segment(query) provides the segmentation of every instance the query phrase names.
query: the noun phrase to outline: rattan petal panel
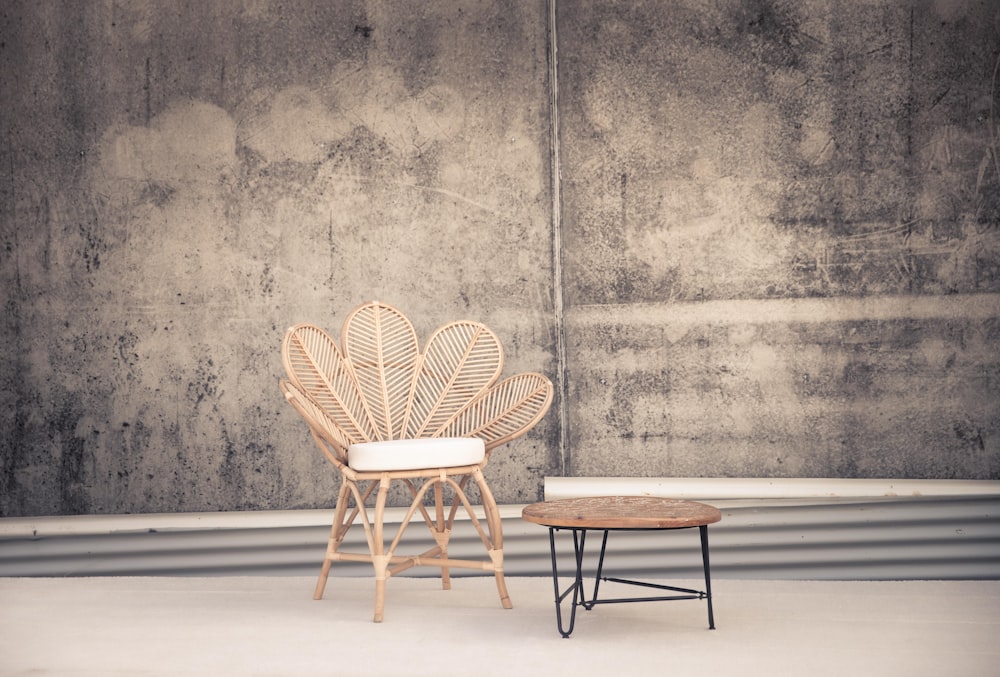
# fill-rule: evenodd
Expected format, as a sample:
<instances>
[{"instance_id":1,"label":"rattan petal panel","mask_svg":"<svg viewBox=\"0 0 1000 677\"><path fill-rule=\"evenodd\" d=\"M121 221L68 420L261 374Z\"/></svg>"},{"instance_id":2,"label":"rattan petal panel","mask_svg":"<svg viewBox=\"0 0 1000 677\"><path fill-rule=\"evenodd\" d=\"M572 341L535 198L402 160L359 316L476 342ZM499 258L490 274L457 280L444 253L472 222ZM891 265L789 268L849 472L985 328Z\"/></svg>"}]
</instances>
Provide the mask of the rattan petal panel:
<instances>
[{"instance_id":1,"label":"rattan petal panel","mask_svg":"<svg viewBox=\"0 0 1000 677\"><path fill-rule=\"evenodd\" d=\"M506 379L496 385L469 406L442 432L442 436L471 436L483 438L488 450L514 439L535 425L549 409L553 396L553 386L547 377L536 373L523 373Z\"/></svg>"},{"instance_id":2,"label":"rattan petal panel","mask_svg":"<svg viewBox=\"0 0 1000 677\"><path fill-rule=\"evenodd\" d=\"M347 444L377 439L371 415L367 410L350 365L346 362L332 337L320 328L309 324L299 324L290 328L283 343L283 360L286 371L292 383L311 397L340 428L345 436Z\"/></svg>"},{"instance_id":3,"label":"rattan petal panel","mask_svg":"<svg viewBox=\"0 0 1000 677\"><path fill-rule=\"evenodd\" d=\"M484 392L500 375L503 365L503 354L500 342L494 333L480 323L466 321L450 323L434 333L428 341L414 386L408 434L414 437L437 437L468 404Z\"/></svg>"},{"instance_id":4,"label":"rattan petal panel","mask_svg":"<svg viewBox=\"0 0 1000 677\"><path fill-rule=\"evenodd\" d=\"M411 323L397 309L378 303L362 305L347 316L342 332L344 352L356 375L358 387L367 405L378 440L398 439L404 436L405 419L410 400L410 392L419 356L417 337Z\"/></svg>"},{"instance_id":5,"label":"rattan petal panel","mask_svg":"<svg viewBox=\"0 0 1000 677\"><path fill-rule=\"evenodd\" d=\"M320 445L322 450L334 463L347 464L346 450L352 441L323 408L317 405L315 401L291 383L283 380L278 385L289 402L309 424L312 432L328 445Z\"/></svg>"}]
</instances>

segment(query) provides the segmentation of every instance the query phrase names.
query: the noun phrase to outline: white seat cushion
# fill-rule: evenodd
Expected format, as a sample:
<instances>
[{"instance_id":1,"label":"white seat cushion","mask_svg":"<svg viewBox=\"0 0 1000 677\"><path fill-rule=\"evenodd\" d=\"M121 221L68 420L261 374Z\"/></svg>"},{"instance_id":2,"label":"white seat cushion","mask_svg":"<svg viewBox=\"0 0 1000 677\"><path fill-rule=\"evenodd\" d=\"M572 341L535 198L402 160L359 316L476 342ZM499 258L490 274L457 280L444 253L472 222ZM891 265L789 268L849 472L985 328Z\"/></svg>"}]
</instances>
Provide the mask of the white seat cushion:
<instances>
[{"instance_id":1,"label":"white seat cushion","mask_svg":"<svg viewBox=\"0 0 1000 677\"><path fill-rule=\"evenodd\" d=\"M348 449L348 464L352 469L363 472L369 472L451 467L478 464L485 458L485 444L480 438L421 438L361 443L351 444Z\"/></svg>"}]
</instances>

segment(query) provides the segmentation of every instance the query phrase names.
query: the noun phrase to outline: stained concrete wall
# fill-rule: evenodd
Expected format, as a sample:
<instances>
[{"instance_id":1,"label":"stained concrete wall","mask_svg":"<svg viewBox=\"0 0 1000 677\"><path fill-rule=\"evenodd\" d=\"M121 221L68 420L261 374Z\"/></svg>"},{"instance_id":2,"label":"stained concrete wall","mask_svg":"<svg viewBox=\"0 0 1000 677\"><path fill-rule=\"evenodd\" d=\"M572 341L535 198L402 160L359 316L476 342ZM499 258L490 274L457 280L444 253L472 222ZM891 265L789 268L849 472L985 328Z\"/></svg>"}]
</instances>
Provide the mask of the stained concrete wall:
<instances>
[{"instance_id":1,"label":"stained concrete wall","mask_svg":"<svg viewBox=\"0 0 1000 677\"><path fill-rule=\"evenodd\" d=\"M563 4L559 36L568 398L572 412L567 466L571 475L1000 478L1000 180L998 145L1000 10L994 2L939 1L887 2L651 2Z\"/></svg>"},{"instance_id":2,"label":"stained concrete wall","mask_svg":"<svg viewBox=\"0 0 1000 677\"><path fill-rule=\"evenodd\" d=\"M505 340L508 371L556 370L552 295L546 17L543 3L231 2L29 2L3 5L3 237L4 317L2 514L216 510L329 505L336 478L277 389L282 332L294 322L313 321L339 333L340 317L358 303L373 298L397 305L413 319L421 337L452 318L471 317L489 323ZM555 419L497 459L496 492L510 501L534 495L551 464Z\"/></svg>"},{"instance_id":3,"label":"stained concrete wall","mask_svg":"<svg viewBox=\"0 0 1000 677\"><path fill-rule=\"evenodd\" d=\"M7 2L0 10L0 76L3 318L0 516L329 506L336 479L277 390L280 337L290 323L311 320L337 331L340 317L358 302L375 297L403 308L424 337L443 321L469 316L494 326L507 348L507 372L543 369L561 386L559 402L538 429L495 454L487 471L499 501L538 499L543 476L557 474L1000 478L1000 240L995 69L1000 48L996 8L989 2L585 2L255 2Z\"/></svg>"}]
</instances>

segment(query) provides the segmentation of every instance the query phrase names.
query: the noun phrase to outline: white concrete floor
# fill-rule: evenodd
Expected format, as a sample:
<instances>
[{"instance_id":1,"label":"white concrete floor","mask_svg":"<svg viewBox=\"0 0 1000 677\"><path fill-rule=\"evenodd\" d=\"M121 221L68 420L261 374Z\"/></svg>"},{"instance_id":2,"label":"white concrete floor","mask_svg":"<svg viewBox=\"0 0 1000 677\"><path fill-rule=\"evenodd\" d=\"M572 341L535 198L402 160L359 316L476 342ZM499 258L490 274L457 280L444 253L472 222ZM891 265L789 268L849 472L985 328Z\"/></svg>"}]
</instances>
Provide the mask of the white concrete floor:
<instances>
[{"instance_id":1,"label":"white concrete floor","mask_svg":"<svg viewBox=\"0 0 1000 677\"><path fill-rule=\"evenodd\" d=\"M372 624L373 581L365 578L331 578L324 601L311 600L314 579L301 577L127 578L0 578L0 675L208 675L489 676L614 675L921 676L1000 676L1000 581L821 582L713 580L716 630L710 632L703 600L610 605L579 612L573 637L563 640L556 631L551 578L508 577L514 609L501 609L492 577L454 578L452 591L442 591L436 579L401 578L389 580L385 622ZM685 587L701 588L697 582L679 581Z\"/></svg>"}]
</instances>

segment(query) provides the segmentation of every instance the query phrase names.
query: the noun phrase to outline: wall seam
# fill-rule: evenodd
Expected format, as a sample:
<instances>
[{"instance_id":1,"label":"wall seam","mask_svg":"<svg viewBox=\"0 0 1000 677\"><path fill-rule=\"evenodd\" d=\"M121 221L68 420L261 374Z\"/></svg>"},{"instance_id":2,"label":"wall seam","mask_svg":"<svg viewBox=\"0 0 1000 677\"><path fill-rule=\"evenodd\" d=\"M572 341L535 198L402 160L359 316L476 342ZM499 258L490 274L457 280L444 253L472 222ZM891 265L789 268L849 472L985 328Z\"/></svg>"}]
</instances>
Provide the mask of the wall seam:
<instances>
[{"instance_id":1,"label":"wall seam","mask_svg":"<svg viewBox=\"0 0 1000 677\"><path fill-rule=\"evenodd\" d=\"M568 419L566 389L567 357L563 296L564 288L563 282L561 222L561 171L558 82L557 0L548 0L548 29L547 33L549 65L549 109L551 214L553 287L553 307L556 335L556 366L557 415L559 430L559 475L568 476L569 465L568 434Z\"/></svg>"}]
</instances>

